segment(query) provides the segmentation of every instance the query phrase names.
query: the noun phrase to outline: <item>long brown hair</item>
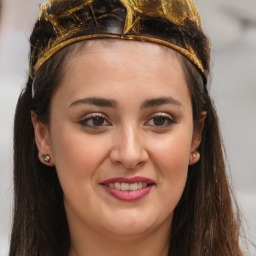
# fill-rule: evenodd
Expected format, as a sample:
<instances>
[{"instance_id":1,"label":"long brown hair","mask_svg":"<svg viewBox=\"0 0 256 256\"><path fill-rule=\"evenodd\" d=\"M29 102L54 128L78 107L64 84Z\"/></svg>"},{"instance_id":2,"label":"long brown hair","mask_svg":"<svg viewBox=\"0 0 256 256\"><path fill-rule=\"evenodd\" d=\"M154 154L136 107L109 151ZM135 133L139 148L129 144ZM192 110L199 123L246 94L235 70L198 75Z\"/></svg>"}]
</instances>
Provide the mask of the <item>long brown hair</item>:
<instances>
[{"instance_id":1,"label":"long brown hair","mask_svg":"<svg viewBox=\"0 0 256 256\"><path fill-rule=\"evenodd\" d=\"M70 244L69 230L63 203L63 193L54 167L47 167L40 163L34 137L34 132L31 120L31 109L35 112L40 122L49 123L51 100L61 82L64 68L70 57L82 48L83 42L68 46L57 53L47 61L38 71L34 79L29 77L25 88L22 92L18 101L16 109L14 131L14 211L13 224L9 256L45 256L68 255ZM240 225L239 216L234 215L231 193L227 178L223 152L223 145L219 128L218 120L214 105L208 92L207 85L200 72L191 61L182 55L177 53L183 67L190 91L193 110L194 127L198 125L202 111L206 111L207 115L203 131L201 144L198 150L202 157L197 164L189 167L187 183L181 199L175 210L170 241L170 250L169 255L182 256L242 256L239 246L239 235ZM197 31L200 35L195 43L200 57L203 63L208 63L210 50L207 38L202 32ZM31 38L31 51L40 31L37 23ZM206 73L209 73L209 67L205 64ZM35 91L32 97L32 83Z\"/></svg>"}]
</instances>

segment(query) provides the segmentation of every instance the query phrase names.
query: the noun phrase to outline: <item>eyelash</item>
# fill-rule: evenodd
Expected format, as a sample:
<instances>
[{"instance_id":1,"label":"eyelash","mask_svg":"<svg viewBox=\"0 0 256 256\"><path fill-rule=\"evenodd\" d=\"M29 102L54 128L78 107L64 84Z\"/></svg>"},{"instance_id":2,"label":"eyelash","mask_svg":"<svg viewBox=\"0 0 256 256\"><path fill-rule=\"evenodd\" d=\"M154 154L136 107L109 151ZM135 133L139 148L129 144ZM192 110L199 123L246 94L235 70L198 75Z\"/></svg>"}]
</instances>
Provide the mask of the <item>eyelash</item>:
<instances>
[{"instance_id":1,"label":"eyelash","mask_svg":"<svg viewBox=\"0 0 256 256\"><path fill-rule=\"evenodd\" d=\"M93 129L99 129L103 127L107 126L111 126L110 122L108 121L104 115L97 113L93 113L95 114L90 114L86 116L87 117L79 122L83 127L87 127ZM97 118L101 118L101 120L99 121L107 122L107 125L106 124L104 125L100 124L102 125L89 124L90 120L91 122L96 121Z\"/></svg>"},{"instance_id":2,"label":"eyelash","mask_svg":"<svg viewBox=\"0 0 256 256\"><path fill-rule=\"evenodd\" d=\"M149 122L148 120L145 124L150 122L151 121L155 119L155 122L157 118L165 119L160 121L164 121L164 124L160 125L155 125L157 124L151 125L157 127L158 129L162 129L167 128L174 124L175 123L176 123L170 116L170 115L163 113L155 113L154 115L150 117Z\"/></svg>"},{"instance_id":3,"label":"eyelash","mask_svg":"<svg viewBox=\"0 0 256 256\"><path fill-rule=\"evenodd\" d=\"M98 113L94 113L86 116L87 117L79 122L83 127L87 127L93 129L101 129L102 127L111 126L113 126L112 125L103 114ZM162 129L167 128L176 123L171 117L170 119L170 115L163 113L156 113L148 119L149 120L145 122L144 125L149 126L153 126L159 128L157 129ZM149 123L152 121L158 121L156 120L160 118L163 120L157 120L160 121L164 121L164 123L159 125L154 124L150 125ZM96 125L92 123L91 125L89 122L95 122L93 121L98 121L103 122L102 124ZM99 118L98 119L98 120L95 119ZM103 124L106 123L108 124ZM99 119L100 117L100 121Z\"/></svg>"}]
</instances>

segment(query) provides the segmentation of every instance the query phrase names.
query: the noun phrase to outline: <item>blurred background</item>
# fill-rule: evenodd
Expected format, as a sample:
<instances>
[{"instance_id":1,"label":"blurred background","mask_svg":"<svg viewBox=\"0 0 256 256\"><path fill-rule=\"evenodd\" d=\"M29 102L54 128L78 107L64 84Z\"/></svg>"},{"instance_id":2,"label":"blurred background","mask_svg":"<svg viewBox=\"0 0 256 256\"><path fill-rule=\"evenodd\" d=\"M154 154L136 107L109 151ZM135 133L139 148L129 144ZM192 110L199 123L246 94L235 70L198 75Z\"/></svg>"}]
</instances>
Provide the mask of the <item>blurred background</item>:
<instances>
[{"instance_id":1,"label":"blurred background","mask_svg":"<svg viewBox=\"0 0 256 256\"><path fill-rule=\"evenodd\" d=\"M220 118L224 140L229 160L230 171L229 176L234 188L235 194L242 212L245 235L248 239L248 246L247 255L256 256L256 161L254 161L256 157L256 0L195 0L201 13L204 28L212 42L212 81L210 90L215 101ZM43 3L47 0L1 0L0 25L0 149L0 256L6 256L8 252L8 247L10 235L10 227L12 212L12 198L13 191L12 178L12 156L13 116L18 96L25 83L28 72L28 61L29 37L38 12L39 3Z\"/></svg>"}]
</instances>

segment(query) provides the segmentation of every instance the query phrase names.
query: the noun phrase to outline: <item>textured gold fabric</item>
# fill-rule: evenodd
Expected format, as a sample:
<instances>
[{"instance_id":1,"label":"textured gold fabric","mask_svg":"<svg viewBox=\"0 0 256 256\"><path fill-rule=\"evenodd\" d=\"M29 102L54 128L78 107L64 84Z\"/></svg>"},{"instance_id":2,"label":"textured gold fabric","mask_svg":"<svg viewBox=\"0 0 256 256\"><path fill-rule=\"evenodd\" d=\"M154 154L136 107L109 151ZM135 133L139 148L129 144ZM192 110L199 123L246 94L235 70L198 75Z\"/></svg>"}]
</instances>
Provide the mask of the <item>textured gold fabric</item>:
<instances>
[{"instance_id":1,"label":"textured gold fabric","mask_svg":"<svg viewBox=\"0 0 256 256\"><path fill-rule=\"evenodd\" d=\"M47 3L40 6L40 12L37 23L44 27L45 35L37 39L43 42L36 42L34 52L32 49L31 58L31 77L33 77L39 68L52 56L57 52L69 44L83 40L97 38L117 38L129 40L135 40L146 41L161 44L172 48L180 52L191 60L199 69L204 74L205 72L204 67L194 48L192 35L187 36L189 30L194 30L201 31L201 21L198 10L192 0L49 0ZM179 40L173 38L172 33L179 33Z\"/></svg>"}]
</instances>

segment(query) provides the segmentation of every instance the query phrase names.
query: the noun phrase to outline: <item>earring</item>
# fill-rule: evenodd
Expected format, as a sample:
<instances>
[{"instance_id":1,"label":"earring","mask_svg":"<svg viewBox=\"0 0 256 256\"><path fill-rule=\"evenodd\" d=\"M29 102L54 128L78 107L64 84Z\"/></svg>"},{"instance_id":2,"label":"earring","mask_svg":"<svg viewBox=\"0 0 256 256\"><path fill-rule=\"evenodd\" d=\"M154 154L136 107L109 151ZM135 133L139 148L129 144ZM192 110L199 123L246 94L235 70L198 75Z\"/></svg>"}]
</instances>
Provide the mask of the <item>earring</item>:
<instances>
[{"instance_id":1,"label":"earring","mask_svg":"<svg viewBox=\"0 0 256 256\"><path fill-rule=\"evenodd\" d=\"M192 154L193 161L195 158L196 158L199 153L196 151L195 150Z\"/></svg>"},{"instance_id":2,"label":"earring","mask_svg":"<svg viewBox=\"0 0 256 256\"><path fill-rule=\"evenodd\" d=\"M50 163L51 159L50 155L48 154L44 155L43 153L42 157L43 159L46 163Z\"/></svg>"},{"instance_id":3,"label":"earring","mask_svg":"<svg viewBox=\"0 0 256 256\"><path fill-rule=\"evenodd\" d=\"M196 151L195 151L191 153L190 164L191 165L195 164L200 158L200 153Z\"/></svg>"}]
</instances>

